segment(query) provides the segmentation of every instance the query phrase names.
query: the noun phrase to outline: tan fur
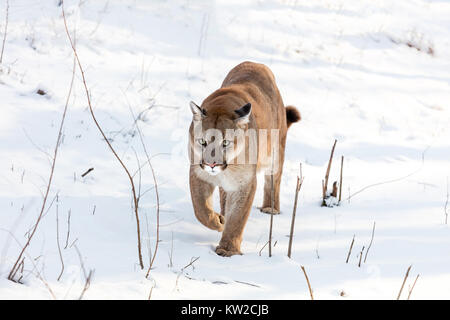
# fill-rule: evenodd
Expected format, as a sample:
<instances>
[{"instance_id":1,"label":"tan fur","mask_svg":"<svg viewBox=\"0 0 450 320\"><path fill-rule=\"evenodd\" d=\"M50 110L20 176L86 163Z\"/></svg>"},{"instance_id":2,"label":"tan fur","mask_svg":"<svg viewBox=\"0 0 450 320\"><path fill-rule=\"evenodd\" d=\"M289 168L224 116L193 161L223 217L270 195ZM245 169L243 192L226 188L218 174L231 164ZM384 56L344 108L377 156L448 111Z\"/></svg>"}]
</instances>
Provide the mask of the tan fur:
<instances>
[{"instance_id":1,"label":"tan fur","mask_svg":"<svg viewBox=\"0 0 450 320\"><path fill-rule=\"evenodd\" d=\"M223 132L227 129L269 129L267 150L270 156L270 129L279 129L279 146L278 169L273 177L274 193L274 208L273 213L278 215L280 206L279 196L287 129L291 123L300 120L300 115L294 107L285 108L273 75L269 68L264 65L250 62L243 62L231 70L223 82L221 88L214 92L204 100L200 108L206 115L199 116L194 114L194 118L201 122L203 130L214 128ZM240 247L243 235L243 231L251 209L256 189L256 177L257 171L268 168L270 157L262 157L258 152L258 161L254 164L234 164L230 163L225 166L218 166L219 173L215 175L208 174L200 164L191 164L190 173L190 189L195 214L199 221L209 228L223 233L219 244L216 249L216 253L223 256L230 256L236 254L241 254ZM261 211L271 214L272 198L272 190L271 175L265 175L264 198ZM235 111L239 109L247 103L251 103L251 112L247 123L240 123ZM221 213L214 212L212 204L212 195L215 187L219 187L220 197ZM190 129L190 143L195 144L193 134L194 120ZM289 119L285 119L287 111ZM240 152L248 152L247 149Z\"/></svg>"}]
</instances>

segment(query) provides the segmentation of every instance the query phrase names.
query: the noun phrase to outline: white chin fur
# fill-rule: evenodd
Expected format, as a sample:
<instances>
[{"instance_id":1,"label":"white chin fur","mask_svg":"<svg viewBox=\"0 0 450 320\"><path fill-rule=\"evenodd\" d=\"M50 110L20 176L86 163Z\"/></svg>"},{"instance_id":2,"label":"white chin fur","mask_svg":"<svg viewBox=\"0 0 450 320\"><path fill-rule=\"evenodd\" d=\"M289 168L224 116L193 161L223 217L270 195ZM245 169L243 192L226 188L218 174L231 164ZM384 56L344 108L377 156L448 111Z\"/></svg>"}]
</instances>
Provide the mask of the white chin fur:
<instances>
[{"instance_id":1,"label":"white chin fur","mask_svg":"<svg viewBox=\"0 0 450 320\"><path fill-rule=\"evenodd\" d=\"M208 174L212 175L216 175L222 171L220 169L220 172L218 168L214 169L210 167L206 166L204 168L204 172L205 170Z\"/></svg>"}]
</instances>

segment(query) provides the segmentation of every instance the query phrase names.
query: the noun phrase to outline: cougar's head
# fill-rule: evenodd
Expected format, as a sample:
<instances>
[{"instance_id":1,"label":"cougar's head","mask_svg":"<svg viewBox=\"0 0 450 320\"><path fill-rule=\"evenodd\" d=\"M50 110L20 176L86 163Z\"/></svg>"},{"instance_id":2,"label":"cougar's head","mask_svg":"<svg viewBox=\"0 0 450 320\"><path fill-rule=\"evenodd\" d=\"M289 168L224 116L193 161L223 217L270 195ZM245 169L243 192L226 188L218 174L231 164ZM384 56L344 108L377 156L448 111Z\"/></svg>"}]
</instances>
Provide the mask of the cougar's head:
<instances>
[{"instance_id":1,"label":"cougar's head","mask_svg":"<svg viewBox=\"0 0 450 320\"><path fill-rule=\"evenodd\" d=\"M191 101L190 106L193 115L193 119L190 130L190 148L191 164L195 165L199 165L201 169L212 175L216 175L226 170L229 164L239 164L240 155L244 152L244 162L245 160L245 132L248 126L249 121L252 108L249 102L237 108L222 106L203 108Z\"/></svg>"}]
</instances>

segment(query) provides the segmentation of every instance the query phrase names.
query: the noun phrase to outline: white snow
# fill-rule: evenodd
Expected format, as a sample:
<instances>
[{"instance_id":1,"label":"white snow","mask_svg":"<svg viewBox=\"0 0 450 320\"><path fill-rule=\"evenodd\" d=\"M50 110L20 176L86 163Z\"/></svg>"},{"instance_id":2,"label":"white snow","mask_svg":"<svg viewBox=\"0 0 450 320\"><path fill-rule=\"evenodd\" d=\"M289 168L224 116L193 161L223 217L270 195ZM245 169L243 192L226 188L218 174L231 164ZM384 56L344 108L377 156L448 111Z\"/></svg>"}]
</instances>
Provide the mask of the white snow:
<instances>
[{"instance_id":1,"label":"white snow","mask_svg":"<svg viewBox=\"0 0 450 320\"><path fill-rule=\"evenodd\" d=\"M450 152L450 2L441 1L357 1L331 0L309 1L200 1L188 0L168 1L106 0L64 1L71 33L75 28L77 50L85 70L95 112L108 137L133 173L146 160L129 110L141 115L139 122L156 172L161 200L161 224L159 250L148 280L138 266L136 228L127 176L109 150L90 117L79 70L76 75L49 200L58 195L39 226L25 257L23 285L5 279L21 249L10 233L23 245L28 230L34 225L50 170L48 154L52 154L70 83L73 57L64 29L59 1L10 0L8 31L0 74L0 299L49 299L53 298L38 272L58 299L78 299L85 282L75 245L79 249L86 271L96 270L84 299L147 299L153 286L151 299L309 299L308 287L300 266L305 265L316 299L396 299L408 266L413 265L401 298L405 299L416 276L420 275L410 299L450 299L450 229L444 222ZM192 117L188 101L200 102L220 85L228 70L246 59L267 64L274 73L285 103L298 106L303 120L289 129L281 196L282 214L274 217L274 254L269 259L267 247L260 251L268 239L270 217L256 209L262 202L261 183L245 231L242 249L245 255L223 258L213 253L221 235L202 226L194 216L188 187L187 132ZM155 194L149 166L142 167L141 217L144 261L147 268L156 240ZM338 140L329 181L339 180L340 155L345 155L343 200L339 207L321 208L321 185L334 139ZM288 239L298 168L301 161L305 180L299 196L292 259L287 258ZM59 233L65 270L60 281L56 281L61 268L57 245L56 210L59 216ZM365 263L358 267L360 250L369 245L374 221L376 233ZM353 234L356 239L348 265L345 261ZM0 30L4 31L4 3L0 9ZM69 246L64 250L70 213ZM81 174L93 166L94 170L82 179ZM48 93L43 96L36 94L38 88ZM193 265L181 270L198 256Z\"/></svg>"}]
</instances>

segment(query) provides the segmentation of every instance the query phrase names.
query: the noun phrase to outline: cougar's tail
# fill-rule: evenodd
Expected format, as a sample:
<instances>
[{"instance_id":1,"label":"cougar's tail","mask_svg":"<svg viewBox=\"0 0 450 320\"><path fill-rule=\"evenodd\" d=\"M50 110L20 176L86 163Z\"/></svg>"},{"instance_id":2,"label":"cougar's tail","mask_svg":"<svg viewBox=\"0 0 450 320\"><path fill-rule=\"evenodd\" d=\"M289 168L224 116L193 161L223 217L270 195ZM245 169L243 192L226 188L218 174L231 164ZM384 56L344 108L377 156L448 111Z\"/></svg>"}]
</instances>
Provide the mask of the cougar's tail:
<instances>
[{"instance_id":1,"label":"cougar's tail","mask_svg":"<svg viewBox=\"0 0 450 320\"><path fill-rule=\"evenodd\" d=\"M288 128L292 125L290 124L297 122L301 120L301 115L297 108L293 106L288 106L284 109L286 109L286 114L287 126Z\"/></svg>"}]
</instances>

